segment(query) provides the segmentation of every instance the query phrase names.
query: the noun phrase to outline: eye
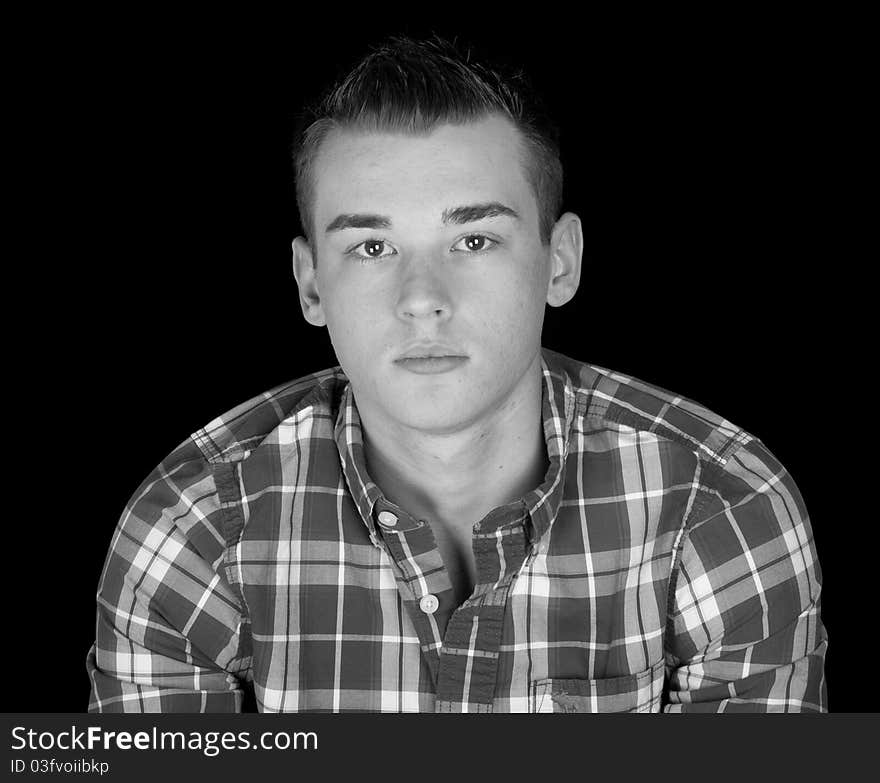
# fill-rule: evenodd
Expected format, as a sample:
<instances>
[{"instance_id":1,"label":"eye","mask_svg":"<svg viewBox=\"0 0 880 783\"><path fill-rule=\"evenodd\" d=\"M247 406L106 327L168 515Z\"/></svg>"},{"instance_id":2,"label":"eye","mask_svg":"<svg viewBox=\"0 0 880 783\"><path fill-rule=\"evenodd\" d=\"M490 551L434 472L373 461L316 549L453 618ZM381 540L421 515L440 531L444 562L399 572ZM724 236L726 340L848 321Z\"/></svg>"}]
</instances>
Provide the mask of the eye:
<instances>
[{"instance_id":1,"label":"eye","mask_svg":"<svg viewBox=\"0 0 880 783\"><path fill-rule=\"evenodd\" d=\"M471 234L463 237L453 246L453 250L456 250L460 252L477 253L483 252L493 248L496 245L500 244L498 241L487 236L479 234Z\"/></svg>"},{"instance_id":2,"label":"eye","mask_svg":"<svg viewBox=\"0 0 880 783\"><path fill-rule=\"evenodd\" d=\"M351 248L347 253L359 259L365 263L393 255L397 252L387 244L385 240L375 239L368 239Z\"/></svg>"}]
</instances>

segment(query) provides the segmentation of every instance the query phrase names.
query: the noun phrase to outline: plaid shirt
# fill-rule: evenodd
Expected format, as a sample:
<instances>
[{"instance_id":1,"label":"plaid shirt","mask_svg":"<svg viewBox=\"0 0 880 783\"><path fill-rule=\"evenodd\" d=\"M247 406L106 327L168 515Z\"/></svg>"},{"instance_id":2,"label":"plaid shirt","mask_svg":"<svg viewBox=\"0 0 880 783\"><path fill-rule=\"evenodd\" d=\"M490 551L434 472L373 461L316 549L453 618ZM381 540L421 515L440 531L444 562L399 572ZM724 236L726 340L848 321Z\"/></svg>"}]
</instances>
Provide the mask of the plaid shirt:
<instances>
[{"instance_id":1,"label":"plaid shirt","mask_svg":"<svg viewBox=\"0 0 880 783\"><path fill-rule=\"evenodd\" d=\"M821 575L805 505L793 480L760 440L698 404L650 384L543 349L543 430L550 465L542 484L516 502L496 508L473 527L477 584L470 598L458 606L430 526L389 501L367 473L361 424L350 384L338 366L278 387L220 416L181 444L136 491L116 528L99 586L97 637L86 662L93 688L89 711L239 711L249 689L261 711L503 712L826 711L823 667L827 640L820 616Z\"/></svg>"}]
</instances>

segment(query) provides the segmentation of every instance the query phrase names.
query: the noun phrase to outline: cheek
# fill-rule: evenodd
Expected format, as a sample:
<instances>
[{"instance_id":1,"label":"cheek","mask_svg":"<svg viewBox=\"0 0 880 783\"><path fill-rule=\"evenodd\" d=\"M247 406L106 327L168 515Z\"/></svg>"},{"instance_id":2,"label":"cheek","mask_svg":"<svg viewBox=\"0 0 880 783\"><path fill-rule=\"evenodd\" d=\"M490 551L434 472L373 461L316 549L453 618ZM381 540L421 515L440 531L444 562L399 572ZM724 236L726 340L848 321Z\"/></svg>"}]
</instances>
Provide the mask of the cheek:
<instances>
[{"instance_id":1,"label":"cheek","mask_svg":"<svg viewBox=\"0 0 880 783\"><path fill-rule=\"evenodd\" d=\"M370 331L368 325L365 321L365 313L356 305L336 307L327 312L327 321L331 339L336 344L343 350L350 353L367 342Z\"/></svg>"},{"instance_id":2,"label":"cheek","mask_svg":"<svg viewBox=\"0 0 880 783\"><path fill-rule=\"evenodd\" d=\"M377 331L379 327L379 309L376 296L372 295L361 287L347 286L334 286L324 293L324 308L329 334L337 354L341 361L355 365L361 364L370 356L375 355L379 338Z\"/></svg>"},{"instance_id":3,"label":"cheek","mask_svg":"<svg viewBox=\"0 0 880 783\"><path fill-rule=\"evenodd\" d=\"M535 334L540 334L546 298L546 288L539 273L531 272L500 282L496 281L489 286L476 304L485 332L489 334L505 353L514 353L521 349L521 342L531 342Z\"/></svg>"}]
</instances>

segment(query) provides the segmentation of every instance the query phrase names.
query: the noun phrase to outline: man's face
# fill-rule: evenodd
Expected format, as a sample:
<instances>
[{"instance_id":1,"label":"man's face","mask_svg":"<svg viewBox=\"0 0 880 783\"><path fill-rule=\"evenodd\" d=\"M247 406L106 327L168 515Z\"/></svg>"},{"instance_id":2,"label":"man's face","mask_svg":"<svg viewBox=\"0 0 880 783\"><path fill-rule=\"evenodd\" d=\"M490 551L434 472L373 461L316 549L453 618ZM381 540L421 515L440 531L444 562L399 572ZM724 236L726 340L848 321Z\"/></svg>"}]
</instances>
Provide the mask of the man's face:
<instances>
[{"instance_id":1,"label":"man's face","mask_svg":"<svg viewBox=\"0 0 880 783\"><path fill-rule=\"evenodd\" d=\"M338 360L351 381L360 411L369 411L374 421L437 434L451 433L484 420L505 405L515 404L536 368L551 269L549 249L540 242L537 201L523 171L520 134L507 119L495 116L464 125L442 125L426 136L334 130L322 144L313 171L315 186L313 250L317 258L316 282L322 311ZM457 355L459 360L421 361L403 358L428 354Z\"/></svg>"}]
</instances>

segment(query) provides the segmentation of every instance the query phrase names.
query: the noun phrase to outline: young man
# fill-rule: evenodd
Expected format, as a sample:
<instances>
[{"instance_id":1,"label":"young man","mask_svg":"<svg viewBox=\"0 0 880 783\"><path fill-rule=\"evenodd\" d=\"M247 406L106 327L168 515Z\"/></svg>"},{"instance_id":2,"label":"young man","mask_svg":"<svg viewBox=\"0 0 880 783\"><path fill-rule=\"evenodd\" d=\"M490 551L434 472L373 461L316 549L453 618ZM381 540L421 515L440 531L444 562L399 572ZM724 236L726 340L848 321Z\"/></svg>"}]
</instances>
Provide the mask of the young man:
<instances>
[{"instance_id":1,"label":"young man","mask_svg":"<svg viewBox=\"0 0 880 783\"><path fill-rule=\"evenodd\" d=\"M758 439L696 403L643 382L541 348L543 308L569 302L579 285L583 231L577 215L560 212L562 175L554 134L520 83L473 62L445 42L396 39L367 57L321 104L296 153L298 202L305 234L293 242L295 278L307 322L326 327L341 365L273 389L217 418L181 444L136 491L117 528L99 587L97 640L88 658L93 711L236 711L251 699L261 711L575 712L588 711L824 711L825 632L820 619L820 573L805 505L791 477Z\"/></svg>"}]
</instances>

